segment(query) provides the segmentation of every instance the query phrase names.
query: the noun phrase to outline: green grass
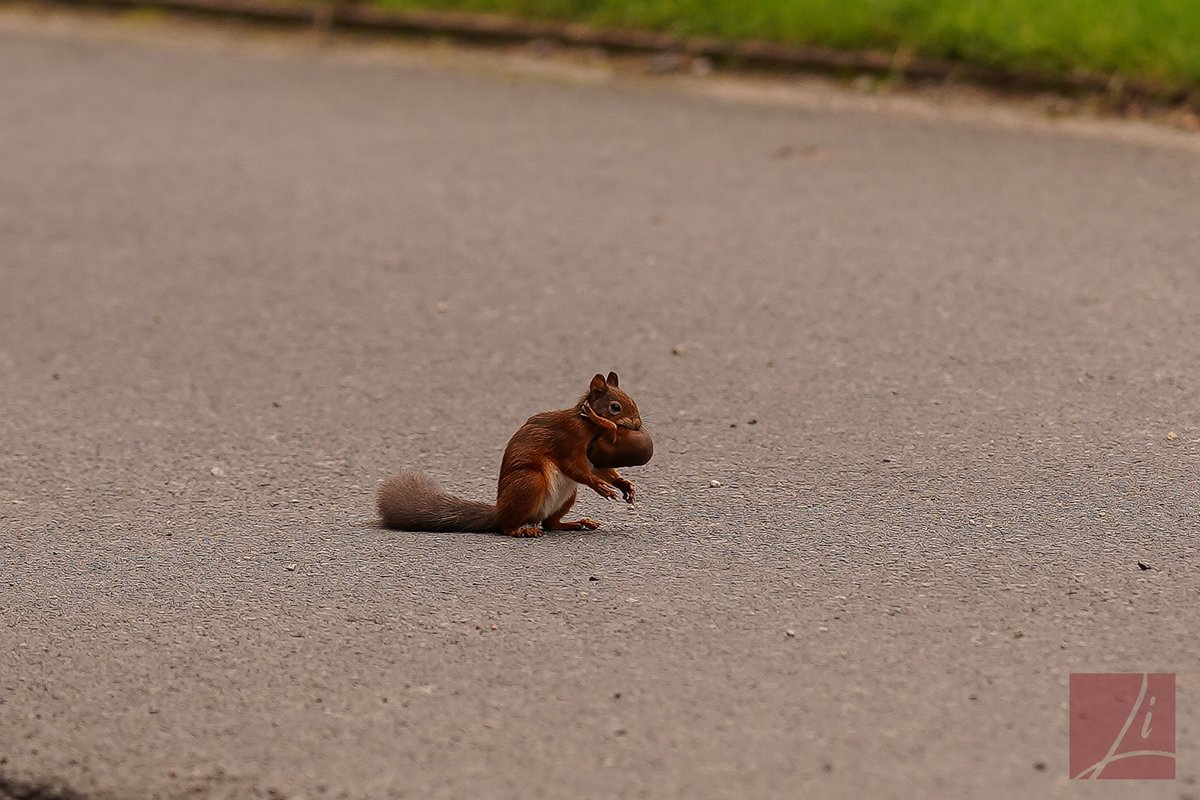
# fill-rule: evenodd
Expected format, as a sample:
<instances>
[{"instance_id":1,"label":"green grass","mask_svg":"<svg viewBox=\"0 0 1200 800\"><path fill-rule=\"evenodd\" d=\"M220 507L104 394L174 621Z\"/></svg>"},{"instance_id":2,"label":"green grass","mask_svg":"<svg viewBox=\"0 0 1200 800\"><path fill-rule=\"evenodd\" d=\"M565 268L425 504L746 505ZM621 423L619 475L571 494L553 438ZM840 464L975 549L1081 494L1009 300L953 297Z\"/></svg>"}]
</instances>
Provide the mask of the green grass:
<instances>
[{"instance_id":1,"label":"green grass","mask_svg":"<svg viewBox=\"0 0 1200 800\"><path fill-rule=\"evenodd\" d=\"M887 50L903 48L919 55L953 59L984 65L1062 72L1083 71L1152 79L1172 86L1200 86L1200 0L373 0L386 7L495 12L531 18L566 20L601 26L639 27L681 34Z\"/></svg>"}]
</instances>

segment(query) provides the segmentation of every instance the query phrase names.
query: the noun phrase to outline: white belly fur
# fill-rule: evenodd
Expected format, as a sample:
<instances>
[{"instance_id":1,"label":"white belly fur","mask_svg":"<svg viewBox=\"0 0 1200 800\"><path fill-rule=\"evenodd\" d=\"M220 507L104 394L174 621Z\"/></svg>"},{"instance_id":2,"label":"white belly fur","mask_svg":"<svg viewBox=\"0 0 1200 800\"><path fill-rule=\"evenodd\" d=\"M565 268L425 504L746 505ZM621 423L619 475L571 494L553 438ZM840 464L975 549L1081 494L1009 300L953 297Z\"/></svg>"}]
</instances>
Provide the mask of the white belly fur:
<instances>
[{"instance_id":1,"label":"white belly fur","mask_svg":"<svg viewBox=\"0 0 1200 800\"><path fill-rule=\"evenodd\" d=\"M566 476L554 466L549 466L547 470L547 478L549 486L549 491L546 498L538 512L538 522L546 519L557 511L577 489L578 484Z\"/></svg>"}]
</instances>

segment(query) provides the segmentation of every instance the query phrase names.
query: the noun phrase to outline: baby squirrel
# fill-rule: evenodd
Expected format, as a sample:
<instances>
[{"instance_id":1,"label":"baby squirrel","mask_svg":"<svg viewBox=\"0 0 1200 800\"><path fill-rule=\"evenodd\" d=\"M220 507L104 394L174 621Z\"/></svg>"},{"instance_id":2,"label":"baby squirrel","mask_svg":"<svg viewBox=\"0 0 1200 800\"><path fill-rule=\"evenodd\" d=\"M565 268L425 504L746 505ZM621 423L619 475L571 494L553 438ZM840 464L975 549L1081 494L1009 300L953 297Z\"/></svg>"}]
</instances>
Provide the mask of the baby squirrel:
<instances>
[{"instance_id":1,"label":"baby squirrel","mask_svg":"<svg viewBox=\"0 0 1200 800\"><path fill-rule=\"evenodd\" d=\"M385 528L412 531L500 532L514 537L538 537L546 530L594 530L601 524L593 519L562 520L576 500L578 484L584 484L606 499L614 499L619 491L627 503L635 502L635 485L612 468L596 468L587 457L588 444L606 433L615 443L619 427L640 432L642 422L636 402L619 388L619 376L613 371L606 376L595 374L587 391L572 408L533 415L509 440L500 468L496 505L465 500L444 491L426 476L406 471L383 483L377 495L377 507Z\"/></svg>"}]
</instances>

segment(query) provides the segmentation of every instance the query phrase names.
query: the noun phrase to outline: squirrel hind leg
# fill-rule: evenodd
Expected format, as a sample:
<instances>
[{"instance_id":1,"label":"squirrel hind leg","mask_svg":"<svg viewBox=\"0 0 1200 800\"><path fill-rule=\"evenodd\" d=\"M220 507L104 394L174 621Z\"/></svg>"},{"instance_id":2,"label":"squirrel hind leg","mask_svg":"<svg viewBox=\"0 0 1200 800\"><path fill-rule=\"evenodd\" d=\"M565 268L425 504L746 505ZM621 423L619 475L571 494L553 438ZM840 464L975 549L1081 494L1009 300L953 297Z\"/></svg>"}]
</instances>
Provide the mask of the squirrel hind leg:
<instances>
[{"instance_id":1,"label":"squirrel hind leg","mask_svg":"<svg viewBox=\"0 0 1200 800\"><path fill-rule=\"evenodd\" d=\"M549 492L549 481L542 472L534 469L523 469L504 475L498 490L496 510L502 532L507 535L523 537L541 535L542 529L537 525L542 521L541 509Z\"/></svg>"},{"instance_id":2,"label":"squirrel hind leg","mask_svg":"<svg viewBox=\"0 0 1200 800\"><path fill-rule=\"evenodd\" d=\"M594 530L602 524L594 519L584 518L563 523L562 518L566 515L577 499L577 491L573 491L569 497L558 510L543 522L544 529L551 531L565 531Z\"/></svg>"}]
</instances>

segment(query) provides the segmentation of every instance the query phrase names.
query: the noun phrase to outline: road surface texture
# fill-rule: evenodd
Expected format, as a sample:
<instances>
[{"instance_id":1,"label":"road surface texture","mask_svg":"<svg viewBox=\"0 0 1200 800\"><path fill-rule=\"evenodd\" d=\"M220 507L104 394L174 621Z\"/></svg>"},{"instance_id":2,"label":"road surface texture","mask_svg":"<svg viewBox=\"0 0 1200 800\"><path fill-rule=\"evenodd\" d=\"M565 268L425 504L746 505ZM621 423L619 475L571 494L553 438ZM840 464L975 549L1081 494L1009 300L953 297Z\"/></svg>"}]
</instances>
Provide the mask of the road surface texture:
<instances>
[{"instance_id":1,"label":"road surface texture","mask_svg":"<svg viewBox=\"0 0 1200 800\"><path fill-rule=\"evenodd\" d=\"M66 26L6 11L0 68L0 797L165 798L1012 798L1081 796L1067 777L1068 674L1076 670L1177 672L1179 781L1115 785L1105 797L1197 798L1200 528L1200 155L1190 148L902 114L733 101L643 81L540 80L454 67L416 55L369 59L312 44L271 46L233 33L180 39L141 21ZM378 482L400 468L418 468L466 495L489 498L506 438L532 413L573 403L594 372L612 369L638 401L658 443L655 460L636 471L637 509L583 495L578 509L605 522L599 532L517 540L490 535L397 533L375 528L372 497Z\"/></svg>"}]
</instances>

